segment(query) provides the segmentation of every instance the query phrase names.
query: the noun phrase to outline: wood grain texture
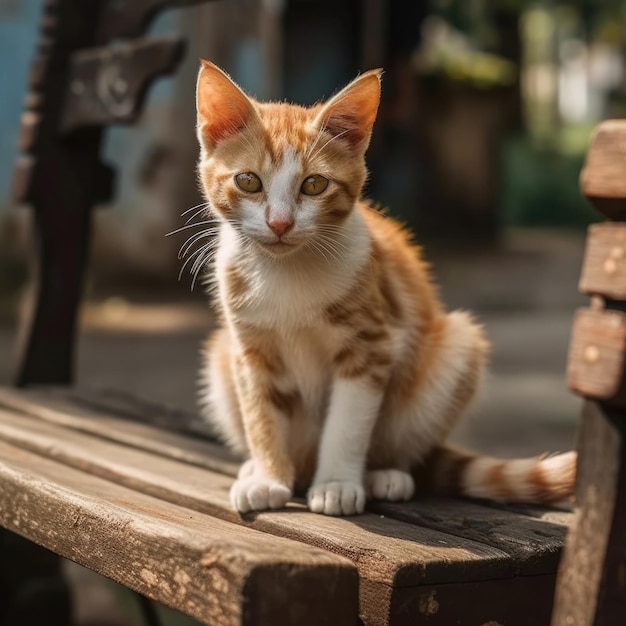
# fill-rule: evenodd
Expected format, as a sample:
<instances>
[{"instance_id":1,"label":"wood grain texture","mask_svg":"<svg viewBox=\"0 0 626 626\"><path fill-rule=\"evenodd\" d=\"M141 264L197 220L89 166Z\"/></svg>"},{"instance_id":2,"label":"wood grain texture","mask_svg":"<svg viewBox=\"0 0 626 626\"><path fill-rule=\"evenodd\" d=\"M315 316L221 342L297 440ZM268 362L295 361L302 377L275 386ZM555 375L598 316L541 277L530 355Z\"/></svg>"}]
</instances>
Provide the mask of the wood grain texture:
<instances>
[{"instance_id":1,"label":"wood grain texture","mask_svg":"<svg viewBox=\"0 0 626 626\"><path fill-rule=\"evenodd\" d=\"M60 388L17 390L0 386L0 406L36 417L47 422L90 434L102 439L118 442L136 448L149 451L167 458L175 459L233 476L237 473L239 461L224 447L203 439L193 438L126 419L127 415L118 413L119 402L113 402L112 408L97 408L105 404L91 406L80 397L75 401L71 391ZM159 408L152 403L146 406L156 416ZM154 417L158 424L165 421ZM167 422L171 423L172 416L168 416Z\"/></svg>"},{"instance_id":2,"label":"wood grain texture","mask_svg":"<svg viewBox=\"0 0 626 626\"><path fill-rule=\"evenodd\" d=\"M156 499L5 443L0 441L0 519L4 527L152 598L213 626L275 624L357 624L357 578L353 566L345 560L318 549L251 530Z\"/></svg>"},{"instance_id":3,"label":"wood grain texture","mask_svg":"<svg viewBox=\"0 0 626 626\"><path fill-rule=\"evenodd\" d=\"M623 376L626 345L626 313L612 310L579 309L576 313L570 343L567 370L567 380L569 388L576 393L592 398L607 400L615 397L619 391Z\"/></svg>"},{"instance_id":4,"label":"wood grain texture","mask_svg":"<svg viewBox=\"0 0 626 626\"><path fill-rule=\"evenodd\" d=\"M67 393L49 390L13 392L0 389L0 405L11 406L14 411L0 411L0 438L79 469L164 500L232 522L320 547L351 559L357 566L360 576L361 619L369 626L386 625L390 616L402 611L408 597L396 595L394 590L402 588L417 590L426 585L473 583L495 579L518 580L515 575L547 572L547 588L551 594L550 572L554 571L567 514L538 508L522 508L522 512L494 509L475 503L435 498L399 505L374 505L374 512L355 518L335 519L312 514L298 501L284 511L252 514L241 517L231 510L228 500L233 465L202 461L199 457L212 454L212 444L203 449L196 448L197 441L140 423L126 421L114 416L119 404L108 411L105 400L75 405ZM20 408L27 413L14 414Z\"/></svg>"},{"instance_id":5,"label":"wood grain texture","mask_svg":"<svg viewBox=\"0 0 626 626\"><path fill-rule=\"evenodd\" d=\"M611 219L620 220L626 220L626 120L607 120L598 126L593 136L587 155L586 163L581 175L581 187L584 194L597 209Z\"/></svg>"},{"instance_id":6,"label":"wood grain texture","mask_svg":"<svg viewBox=\"0 0 626 626\"><path fill-rule=\"evenodd\" d=\"M558 576L557 590L552 625L557 626L609 626L623 623L626 592L626 535L626 459L620 421L612 421L595 402L587 402L584 408L579 437L579 453L576 508Z\"/></svg>"},{"instance_id":7,"label":"wood grain texture","mask_svg":"<svg viewBox=\"0 0 626 626\"><path fill-rule=\"evenodd\" d=\"M480 543L374 515L365 515L352 518L332 518L309 513L303 505L293 504L285 512L250 514L242 517L231 509L227 495L233 478L129 447L98 439L23 415L16 416L0 410L0 439L72 467L123 485L134 490L207 514L274 534L309 543L349 558L357 564L362 575L392 585L404 585L443 582L453 579L473 579L513 574L510 558L505 552Z\"/></svg>"},{"instance_id":8,"label":"wood grain texture","mask_svg":"<svg viewBox=\"0 0 626 626\"><path fill-rule=\"evenodd\" d=\"M422 587L418 590L396 589L393 593L392 612L388 622L394 626L413 626L420 624L435 626L545 626L549 624L553 601L555 574L489 581L478 583L463 583Z\"/></svg>"},{"instance_id":9,"label":"wood grain texture","mask_svg":"<svg viewBox=\"0 0 626 626\"><path fill-rule=\"evenodd\" d=\"M559 522L543 520L519 513L488 507L469 501L440 498L423 498L406 503L392 503L374 502L369 505L369 510L408 522L492 546L510 555L514 566L514 575L522 575L553 574L557 568L569 521L570 514L563 514Z\"/></svg>"}]
</instances>

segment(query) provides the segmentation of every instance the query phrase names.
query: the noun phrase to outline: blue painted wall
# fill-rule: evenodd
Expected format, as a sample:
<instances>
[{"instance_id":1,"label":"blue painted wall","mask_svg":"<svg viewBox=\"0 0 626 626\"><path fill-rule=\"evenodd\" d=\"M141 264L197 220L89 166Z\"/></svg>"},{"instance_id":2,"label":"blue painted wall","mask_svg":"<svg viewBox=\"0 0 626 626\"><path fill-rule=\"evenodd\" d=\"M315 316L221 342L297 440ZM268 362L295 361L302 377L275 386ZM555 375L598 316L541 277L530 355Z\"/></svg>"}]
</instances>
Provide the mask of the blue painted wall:
<instances>
[{"instance_id":1,"label":"blue painted wall","mask_svg":"<svg viewBox=\"0 0 626 626\"><path fill-rule=\"evenodd\" d=\"M42 0L0 0L0 212L5 211L9 203L10 182L15 159L20 116L26 90L28 72L33 54Z\"/></svg>"}]
</instances>

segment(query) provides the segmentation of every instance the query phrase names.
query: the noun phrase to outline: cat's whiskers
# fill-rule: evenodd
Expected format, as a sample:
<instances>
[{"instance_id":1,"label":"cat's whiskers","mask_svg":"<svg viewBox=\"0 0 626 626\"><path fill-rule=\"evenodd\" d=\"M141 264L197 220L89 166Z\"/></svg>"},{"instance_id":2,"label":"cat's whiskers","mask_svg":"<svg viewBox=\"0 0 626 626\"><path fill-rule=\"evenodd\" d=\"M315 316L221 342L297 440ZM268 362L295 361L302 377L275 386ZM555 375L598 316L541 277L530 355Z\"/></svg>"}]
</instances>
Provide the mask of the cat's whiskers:
<instances>
[{"instance_id":1,"label":"cat's whiskers","mask_svg":"<svg viewBox=\"0 0 626 626\"><path fill-rule=\"evenodd\" d=\"M310 239L306 244L306 247L310 249L312 248L316 249L312 252L316 253L315 251L319 252L324 258L328 263L330 260L326 254L326 252L324 248L319 242L314 239Z\"/></svg>"},{"instance_id":2,"label":"cat's whiskers","mask_svg":"<svg viewBox=\"0 0 626 626\"><path fill-rule=\"evenodd\" d=\"M326 131L327 127L324 123L318 130L317 134L312 144L305 154L304 159L306 161L310 160L313 151Z\"/></svg>"},{"instance_id":3,"label":"cat's whiskers","mask_svg":"<svg viewBox=\"0 0 626 626\"><path fill-rule=\"evenodd\" d=\"M206 201L204 202L196 205L187 209L181 213L181 217L183 217L192 211L199 208L199 207L203 207L204 208L209 206L210 202Z\"/></svg>"},{"instance_id":4,"label":"cat's whiskers","mask_svg":"<svg viewBox=\"0 0 626 626\"><path fill-rule=\"evenodd\" d=\"M186 259L181 268L179 272L178 280L180 281L185 269L190 262L196 257L201 258L202 255L207 252L211 252L216 246L217 242L215 241L210 241L197 249ZM191 269L193 272L193 267L195 267L195 262Z\"/></svg>"},{"instance_id":5,"label":"cat's whiskers","mask_svg":"<svg viewBox=\"0 0 626 626\"><path fill-rule=\"evenodd\" d=\"M204 205L195 213L185 221L185 225L190 223L196 218L201 215L207 210L208 206L209 205Z\"/></svg>"},{"instance_id":6,"label":"cat's whiskers","mask_svg":"<svg viewBox=\"0 0 626 626\"><path fill-rule=\"evenodd\" d=\"M184 258L195 243L204 238L211 237L216 237L219 228L212 228L210 229L205 229L201 231L190 236L181 246L179 250L178 257L180 259Z\"/></svg>"},{"instance_id":7,"label":"cat's whiskers","mask_svg":"<svg viewBox=\"0 0 626 626\"><path fill-rule=\"evenodd\" d=\"M342 260L342 251L335 247L332 241L321 237L318 241L323 248L330 254L333 260L338 262Z\"/></svg>"},{"instance_id":8,"label":"cat's whiskers","mask_svg":"<svg viewBox=\"0 0 626 626\"><path fill-rule=\"evenodd\" d=\"M191 269L191 272L193 276L191 286L192 292L200 272L212 259L215 255L216 251L212 248L208 248L204 253L199 256L194 264ZM206 246L211 245L209 244L205 244Z\"/></svg>"},{"instance_id":9,"label":"cat's whiskers","mask_svg":"<svg viewBox=\"0 0 626 626\"><path fill-rule=\"evenodd\" d=\"M347 129L343 131L342 132L332 136L329 140L324 143L321 148L318 149L315 154L310 157L311 160L318 156L329 144L336 140L340 138L344 135L348 133L350 129Z\"/></svg>"},{"instance_id":10,"label":"cat's whiskers","mask_svg":"<svg viewBox=\"0 0 626 626\"><path fill-rule=\"evenodd\" d=\"M185 230L199 226L211 224L215 224L219 221L215 218L214 219L206 220L199 222L188 224L166 234L165 236L168 237L176 234Z\"/></svg>"},{"instance_id":11,"label":"cat's whiskers","mask_svg":"<svg viewBox=\"0 0 626 626\"><path fill-rule=\"evenodd\" d=\"M255 147L247 136L245 132L241 132L237 134L237 139L243 141L249 148L252 152L256 151ZM249 127L248 122L242 119L243 131L249 131Z\"/></svg>"},{"instance_id":12,"label":"cat's whiskers","mask_svg":"<svg viewBox=\"0 0 626 626\"><path fill-rule=\"evenodd\" d=\"M340 262L350 250L349 246L335 240L322 232L318 231L315 235L308 240L307 245L323 254L324 258L329 262Z\"/></svg>"}]
</instances>

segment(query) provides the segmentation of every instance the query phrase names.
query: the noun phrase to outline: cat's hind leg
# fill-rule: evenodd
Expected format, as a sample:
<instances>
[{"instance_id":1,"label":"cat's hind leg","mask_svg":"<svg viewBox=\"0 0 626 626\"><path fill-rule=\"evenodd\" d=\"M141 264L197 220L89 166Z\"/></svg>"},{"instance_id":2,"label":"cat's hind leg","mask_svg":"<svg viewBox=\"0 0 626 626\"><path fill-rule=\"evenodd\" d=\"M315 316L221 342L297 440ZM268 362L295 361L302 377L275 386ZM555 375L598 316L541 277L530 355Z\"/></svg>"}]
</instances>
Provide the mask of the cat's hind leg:
<instances>
[{"instance_id":1,"label":"cat's hind leg","mask_svg":"<svg viewBox=\"0 0 626 626\"><path fill-rule=\"evenodd\" d=\"M231 356L232 348L230 335L226 329L217 329L204 344L201 355L203 362L199 377L199 404L202 415L211 425L221 440L238 453L248 457L248 453L241 411L239 405L232 373Z\"/></svg>"},{"instance_id":2,"label":"cat's hind leg","mask_svg":"<svg viewBox=\"0 0 626 626\"><path fill-rule=\"evenodd\" d=\"M420 367L414 370L413 378L402 381L404 388L414 387L410 395L401 395L397 387L392 390L375 428L367 464L371 468L367 475L368 498L395 501L411 499L415 488L414 478L408 472L427 458L431 451L442 444L451 429L470 403L480 383L488 348L482 329L469 314L462 312L451 312L441 319L422 349Z\"/></svg>"}]
</instances>

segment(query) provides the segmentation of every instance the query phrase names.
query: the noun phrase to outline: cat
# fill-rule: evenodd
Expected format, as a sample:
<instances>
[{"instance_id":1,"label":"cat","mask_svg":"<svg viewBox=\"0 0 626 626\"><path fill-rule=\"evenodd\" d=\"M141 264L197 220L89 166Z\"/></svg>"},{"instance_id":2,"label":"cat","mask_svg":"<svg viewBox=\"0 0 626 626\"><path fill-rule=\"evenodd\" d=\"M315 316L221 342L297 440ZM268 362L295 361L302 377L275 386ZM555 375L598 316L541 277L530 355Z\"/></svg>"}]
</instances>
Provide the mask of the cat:
<instances>
[{"instance_id":1,"label":"cat","mask_svg":"<svg viewBox=\"0 0 626 626\"><path fill-rule=\"evenodd\" d=\"M472 400L479 385L489 349L482 327L466 311L445 312L420 251L405 228L370 206L361 196L367 173L364 158L379 105L381 70L366 71L326 102L308 108L285 103L261 103L248 96L216 65L202 60L197 85L197 132L200 145L199 180L209 208L205 223L216 222L215 254L210 268L221 324L204 345L200 397L203 412L230 446L246 458L229 493L233 507L241 512L283 508L297 489L306 490L309 510L335 516L363 513L367 498L395 501L410 500L422 479L441 491L474 497L523 502L550 502L568 498L573 492L576 458L574 452L534 459L502 460L468 454L445 446L445 438Z\"/></svg>"}]
</instances>

